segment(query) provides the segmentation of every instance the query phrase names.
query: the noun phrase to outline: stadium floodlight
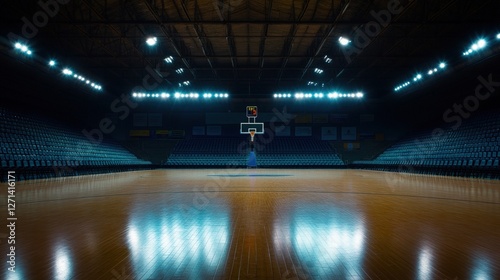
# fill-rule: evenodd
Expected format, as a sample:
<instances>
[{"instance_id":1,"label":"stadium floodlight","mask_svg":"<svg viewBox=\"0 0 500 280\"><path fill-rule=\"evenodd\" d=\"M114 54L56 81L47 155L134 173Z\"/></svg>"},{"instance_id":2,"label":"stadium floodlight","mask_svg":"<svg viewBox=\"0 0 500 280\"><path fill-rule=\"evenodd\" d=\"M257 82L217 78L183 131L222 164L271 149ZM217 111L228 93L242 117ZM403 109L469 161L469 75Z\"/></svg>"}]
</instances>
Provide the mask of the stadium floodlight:
<instances>
[{"instance_id":1,"label":"stadium floodlight","mask_svg":"<svg viewBox=\"0 0 500 280\"><path fill-rule=\"evenodd\" d=\"M32 51L31 50L27 50L26 54L29 55L33 54L32 53Z\"/></svg>"},{"instance_id":2,"label":"stadium floodlight","mask_svg":"<svg viewBox=\"0 0 500 280\"><path fill-rule=\"evenodd\" d=\"M156 45L157 41L157 38L155 37L149 37L146 39L146 43L150 46L152 46Z\"/></svg>"},{"instance_id":3,"label":"stadium floodlight","mask_svg":"<svg viewBox=\"0 0 500 280\"><path fill-rule=\"evenodd\" d=\"M184 71L184 69L182 68L178 68L176 71L177 74L182 74Z\"/></svg>"},{"instance_id":4,"label":"stadium floodlight","mask_svg":"<svg viewBox=\"0 0 500 280\"><path fill-rule=\"evenodd\" d=\"M70 69L66 68L64 68L62 72L64 75L72 75L73 73Z\"/></svg>"},{"instance_id":5,"label":"stadium floodlight","mask_svg":"<svg viewBox=\"0 0 500 280\"><path fill-rule=\"evenodd\" d=\"M361 98L365 95L363 93L359 92L357 93L356 94L357 99L358 98Z\"/></svg>"},{"instance_id":6,"label":"stadium floodlight","mask_svg":"<svg viewBox=\"0 0 500 280\"><path fill-rule=\"evenodd\" d=\"M21 43L17 42L18 43L15 43L14 47L17 49L21 49L23 45Z\"/></svg>"},{"instance_id":7,"label":"stadium floodlight","mask_svg":"<svg viewBox=\"0 0 500 280\"><path fill-rule=\"evenodd\" d=\"M497 39L500 39L500 34L499 32L496 36Z\"/></svg>"},{"instance_id":8,"label":"stadium floodlight","mask_svg":"<svg viewBox=\"0 0 500 280\"><path fill-rule=\"evenodd\" d=\"M341 36L338 40L339 42L342 46L346 46L351 42L350 40L346 38Z\"/></svg>"},{"instance_id":9,"label":"stadium floodlight","mask_svg":"<svg viewBox=\"0 0 500 280\"><path fill-rule=\"evenodd\" d=\"M279 95L275 93L273 96L275 98L279 97L277 96Z\"/></svg>"},{"instance_id":10,"label":"stadium floodlight","mask_svg":"<svg viewBox=\"0 0 500 280\"><path fill-rule=\"evenodd\" d=\"M444 69L446 67L446 63L442 62L439 64L439 68Z\"/></svg>"},{"instance_id":11,"label":"stadium floodlight","mask_svg":"<svg viewBox=\"0 0 500 280\"><path fill-rule=\"evenodd\" d=\"M433 70L429 70L428 75L432 75L434 73Z\"/></svg>"},{"instance_id":12,"label":"stadium floodlight","mask_svg":"<svg viewBox=\"0 0 500 280\"><path fill-rule=\"evenodd\" d=\"M134 92L132 95L134 98L137 97L137 93Z\"/></svg>"},{"instance_id":13,"label":"stadium floodlight","mask_svg":"<svg viewBox=\"0 0 500 280\"><path fill-rule=\"evenodd\" d=\"M480 39L479 41L478 39L477 45L479 49L480 49L484 48L487 44L486 40L484 39Z\"/></svg>"},{"instance_id":14,"label":"stadium floodlight","mask_svg":"<svg viewBox=\"0 0 500 280\"><path fill-rule=\"evenodd\" d=\"M174 97L177 99L181 97L181 94L179 92L175 92Z\"/></svg>"}]
</instances>

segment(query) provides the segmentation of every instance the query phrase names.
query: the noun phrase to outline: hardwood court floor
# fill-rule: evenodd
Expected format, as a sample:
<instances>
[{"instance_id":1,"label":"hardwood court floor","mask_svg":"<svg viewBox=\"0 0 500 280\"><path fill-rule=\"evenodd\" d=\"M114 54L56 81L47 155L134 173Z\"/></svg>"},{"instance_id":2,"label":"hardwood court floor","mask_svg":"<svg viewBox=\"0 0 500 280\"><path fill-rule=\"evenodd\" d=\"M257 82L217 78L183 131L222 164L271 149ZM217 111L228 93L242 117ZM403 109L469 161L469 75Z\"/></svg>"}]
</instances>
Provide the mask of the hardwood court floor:
<instances>
[{"instance_id":1,"label":"hardwood court floor","mask_svg":"<svg viewBox=\"0 0 500 280\"><path fill-rule=\"evenodd\" d=\"M500 181L478 180L433 176L403 175L381 172L349 170L229 169L225 170L157 170L23 182L18 182L16 196L16 273L7 271L6 255L7 251L6 239L2 239L1 250L4 279L322 279L500 279ZM6 223L6 195L1 194L1 218ZM0 230L5 238L6 229Z\"/></svg>"}]
</instances>

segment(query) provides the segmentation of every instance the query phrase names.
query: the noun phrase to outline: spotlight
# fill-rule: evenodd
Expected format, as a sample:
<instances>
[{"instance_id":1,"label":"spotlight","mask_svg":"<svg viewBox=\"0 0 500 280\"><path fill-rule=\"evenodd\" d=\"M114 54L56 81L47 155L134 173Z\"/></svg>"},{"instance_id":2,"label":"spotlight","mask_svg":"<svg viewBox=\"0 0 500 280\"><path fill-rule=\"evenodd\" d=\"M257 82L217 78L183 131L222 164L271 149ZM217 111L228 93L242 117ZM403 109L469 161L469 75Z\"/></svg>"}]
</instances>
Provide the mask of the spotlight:
<instances>
[{"instance_id":1,"label":"spotlight","mask_svg":"<svg viewBox=\"0 0 500 280\"><path fill-rule=\"evenodd\" d=\"M15 43L15 45L14 45L16 49L21 49L23 45L19 43Z\"/></svg>"},{"instance_id":2,"label":"spotlight","mask_svg":"<svg viewBox=\"0 0 500 280\"><path fill-rule=\"evenodd\" d=\"M495 36L497 37L495 38L500 39L500 33Z\"/></svg>"},{"instance_id":3,"label":"spotlight","mask_svg":"<svg viewBox=\"0 0 500 280\"><path fill-rule=\"evenodd\" d=\"M276 94L274 94L274 98L277 98L279 96Z\"/></svg>"},{"instance_id":4,"label":"spotlight","mask_svg":"<svg viewBox=\"0 0 500 280\"><path fill-rule=\"evenodd\" d=\"M149 46L153 46L156 45L157 42L157 38L155 37L150 37L148 38L147 38L146 42Z\"/></svg>"},{"instance_id":5,"label":"spotlight","mask_svg":"<svg viewBox=\"0 0 500 280\"><path fill-rule=\"evenodd\" d=\"M137 93L134 92L132 95L134 98L137 97Z\"/></svg>"},{"instance_id":6,"label":"spotlight","mask_svg":"<svg viewBox=\"0 0 500 280\"><path fill-rule=\"evenodd\" d=\"M365 95L363 93L359 92L357 93L356 94L357 99L358 98L361 98Z\"/></svg>"},{"instance_id":7,"label":"spotlight","mask_svg":"<svg viewBox=\"0 0 500 280\"><path fill-rule=\"evenodd\" d=\"M487 43L486 40L482 39L480 39L477 43L478 48L481 49L485 47Z\"/></svg>"},{"instance_id":8,"label":"spotlight","mask_svg":"<svg viewBox=\"0 0 500 280\"><path fill-rule=\"evenodd\" d=\"M444 69L446 67L446 63L443 63L443 62L439 64L439 68Z\"/></svg>"},{"instance_id":9,"label":"spotlight","mask_svg":"<svg viewBox=\"0 0 500 280\"><path fill-rule=\"evenodd\" d=\"M181 97L181 94L179 92L175 92L174 97L177 99Z\"/></svg>"},{"instance_id":10,"label":"spotlight","mask_svg":"<svg viewBox=\"0 0 500 280\"><path fill-rule=\"evenodd\" d=\"M348 39L341 36L338 40L341 45L343 46L347 46L351 41Z\"/></svg>"}]
</instances>

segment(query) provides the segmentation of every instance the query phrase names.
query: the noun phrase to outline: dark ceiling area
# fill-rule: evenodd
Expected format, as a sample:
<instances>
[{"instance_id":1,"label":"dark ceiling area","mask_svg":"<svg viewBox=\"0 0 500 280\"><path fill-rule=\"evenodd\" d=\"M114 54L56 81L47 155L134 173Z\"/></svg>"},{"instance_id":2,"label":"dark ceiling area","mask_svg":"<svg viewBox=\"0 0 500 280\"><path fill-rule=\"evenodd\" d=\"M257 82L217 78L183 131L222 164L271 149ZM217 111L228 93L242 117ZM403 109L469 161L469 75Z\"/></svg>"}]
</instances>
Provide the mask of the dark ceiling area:
<instances>
[{"instance_id":1,"label":"dark ceiling area","mask_svg":"<svg viewBox=\"0 0 500 280\"><path fill-rule=\"evenodd\" d=\"M227 91L234 97L250 97L267 96L276 91L291 91L298 90L321 91L336 89L351 91L361 90L374 98L390 95L397 84L411 76L416 70L431 67L440 61L455 62L461 59L462 52L476 39L484 35L499 32L500 0L446 0L441 1L421 0L297 0L293 1L275 0L101 0L53 0L43 1L1 1L1 35L9 38L2 41L0 52L21 61L26 59L13 52L13 32L35 51L32 60L54 58L60 66L67 65L102 84L105 91L113 95L130 94L134 88L152 91ZM151 36L158 37L156 46L147 46L146 39ZM342 46L338 40L341 36L351 39L351 45Z\"/></svg>"}]
</instances>

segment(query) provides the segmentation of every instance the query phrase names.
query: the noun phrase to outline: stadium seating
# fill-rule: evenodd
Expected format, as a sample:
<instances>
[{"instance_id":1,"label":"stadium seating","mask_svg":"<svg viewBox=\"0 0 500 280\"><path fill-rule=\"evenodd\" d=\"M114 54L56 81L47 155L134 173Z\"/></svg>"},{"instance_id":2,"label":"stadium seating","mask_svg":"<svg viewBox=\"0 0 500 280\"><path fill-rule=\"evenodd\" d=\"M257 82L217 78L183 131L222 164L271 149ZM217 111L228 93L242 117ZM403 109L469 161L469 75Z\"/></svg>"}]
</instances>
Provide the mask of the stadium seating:
<instances>
[{"instance_id":1,"label":"stadium seating","mask_svg":"<svg viewBox=\"0 0 500 280\"><path fill-rule=\"evenodd\" d=\"M257 155L257 162L259 167L312 166L343 166L343 163L333 149L326 142L309 138L305 139L287 138L275 138L269 141L262 141L256 140L254 150ZM243 137L237 138L211 138L205 139L195 138L187 139L178 143L165 164L169 166L246 166L247 162L247 157L250 151L248 138Z\"/></svg>"},{"instance_id":2,"label":"stadium seating","mask_svg":"<svg viewBox=\"0 0 500 280\"><path fill-rule=\"evenodd\" d=\"M452 127L443 127L444 134L433 130L425 130L410 136L392 146L372 161L355 161L353 167L406 171L447 175L493 177L498 177L500 150L500 115L493 113L479 115L465 121L456 130Z\"/></svg>"},{"instance_id":3,"label":"stadium seating","mask_svg":"<svg viewBox=\"0 0 500 280\"><path fill-rule=\"evenodd\" d=\"M115 168L119 166L139 166L151 163L137 158L119 145L108 140L95 144L91 143L81 132L67 127L56 122L42 119L29 115L14 113L0 107L0 144L2 169L17 170L22 170L27 179L61 175L80 174L93 168L98 168L102 170Z\"/></svg>"}]
</instances>

